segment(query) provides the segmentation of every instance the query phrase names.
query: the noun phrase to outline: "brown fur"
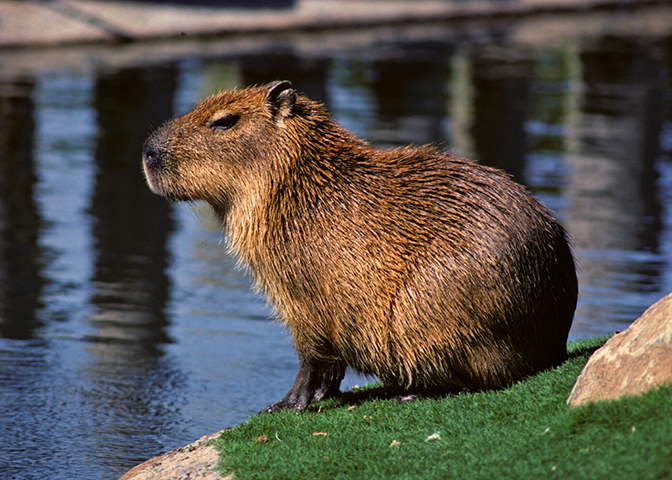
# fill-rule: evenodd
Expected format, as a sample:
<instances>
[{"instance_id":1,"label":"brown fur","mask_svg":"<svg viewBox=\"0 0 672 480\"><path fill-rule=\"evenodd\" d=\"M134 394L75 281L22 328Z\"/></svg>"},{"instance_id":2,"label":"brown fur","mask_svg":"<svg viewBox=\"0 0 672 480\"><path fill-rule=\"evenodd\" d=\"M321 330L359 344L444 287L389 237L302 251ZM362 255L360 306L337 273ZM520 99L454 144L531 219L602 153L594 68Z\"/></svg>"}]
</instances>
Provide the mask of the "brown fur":
<instances>
[{"instance_id":1,"label":"brown fur","mask_svg":"<svg viewBox=\"0 0 672 480\"><path fill-rule=\"evenodd\" d=\"M207 99L192 111L165 124L146 141L143 161L148 182L153 191L173 200L205 200L211 204L223 224L233 252L251 269L258 287L264 291L293 336L301 365L294 385L283 400L268 407L269 411L285 408L303 409L312 401L337 392L346 367L380 377L386 385L418 392L496 388L561 362L566 357L566 343L577 300L577 283L573 259L564 231L547 210L502 172L452 157L430 147L376 150L336 124L320 105L296 94L285 81L266 86L225 92Z\"/></svg>"}]
</instances>

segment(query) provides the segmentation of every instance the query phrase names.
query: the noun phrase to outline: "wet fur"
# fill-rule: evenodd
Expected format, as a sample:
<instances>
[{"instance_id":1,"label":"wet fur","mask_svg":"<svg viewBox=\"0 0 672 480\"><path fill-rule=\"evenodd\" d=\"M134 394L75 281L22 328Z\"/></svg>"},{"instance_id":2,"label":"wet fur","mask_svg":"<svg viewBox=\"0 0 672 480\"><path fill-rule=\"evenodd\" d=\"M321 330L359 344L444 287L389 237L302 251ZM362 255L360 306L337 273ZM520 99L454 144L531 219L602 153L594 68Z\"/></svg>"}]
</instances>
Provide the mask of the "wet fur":
<instances>
[{"instance_id":1,"label":"wet fur","mask_svg":"<svg viewBox=\"0 0 672 480\"><path fill-rule=\"evenodd\" d=\"M577 284L574 263L564 230L542 205L500 171L455 158L428 146L379 151L336 124L322 106L296 94L285 81L265 86L225 92L205 100L192 111L165 124L147 140L144 151L146 176L152 190L173 200L204 200L211 204L223 224L233 252L252 272L257 285L266 295L293 336L300 363L296 382L284 399L268 407L269 412L283 408L303 409L312 401L337 393L346 368L378 376L387 386L414 392L496 388L562 362L566 356L566 343L577 300ZM237 123L228 129L215 129L216 122L237 117Z\"/></svg>"}]
</instances>

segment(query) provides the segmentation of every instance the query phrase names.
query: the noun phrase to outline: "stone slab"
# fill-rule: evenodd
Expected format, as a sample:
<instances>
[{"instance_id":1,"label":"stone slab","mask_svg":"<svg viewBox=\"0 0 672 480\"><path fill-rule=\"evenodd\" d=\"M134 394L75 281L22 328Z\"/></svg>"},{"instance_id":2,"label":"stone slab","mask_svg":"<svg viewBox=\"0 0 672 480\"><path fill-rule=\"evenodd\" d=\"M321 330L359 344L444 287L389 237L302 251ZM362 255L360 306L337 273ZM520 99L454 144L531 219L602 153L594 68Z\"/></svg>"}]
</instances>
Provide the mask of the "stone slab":
<instances>
[{"instance_id":1,"label":"stone slab","mask_svg":"<svg viewBox=\"0 0 672 480\"><path fill-rule=\"evenodd\" d=\"M672 293L656 303L646 311L624 331L616 334L592 355L577 380L567 402L572 406L578 406L590 402L615 399L625 396L637 395L660 385L672 383Z\"/></svg>"}]
</instances>

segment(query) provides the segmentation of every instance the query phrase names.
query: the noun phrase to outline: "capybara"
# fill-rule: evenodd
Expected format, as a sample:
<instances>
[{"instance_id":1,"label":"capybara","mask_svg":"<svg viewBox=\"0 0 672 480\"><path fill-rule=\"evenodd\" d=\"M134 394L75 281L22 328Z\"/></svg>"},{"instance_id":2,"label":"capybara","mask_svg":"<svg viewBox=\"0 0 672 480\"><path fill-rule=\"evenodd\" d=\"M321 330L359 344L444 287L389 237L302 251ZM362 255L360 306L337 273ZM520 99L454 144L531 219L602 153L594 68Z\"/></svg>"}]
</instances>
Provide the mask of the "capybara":
<instances>
[{"instance_id":1,"label":"capybara","mask_svg":"<svg viewBox=\"0 0 672 480\"><path fill-rule=\"evenodd\" d=\"M283 399L265 410L305 409L309 403L338 393L346 368L368 375L377 375L390 390L415 394L498 388L563 361L577 299L576 271L566 233L549 211L503 172L454 157L429 146L377 150L337 124L322 105L296 93L287 80L263 86L223 92L205 100L188 113L166 123L150 136L143 148L144 171L151 190L171 200L204 200L211 205L222 224L232 252L251 270L257 287L264 292L291 333L299 359L299 370L293 385Z\"/></svg>"}]
</instances>

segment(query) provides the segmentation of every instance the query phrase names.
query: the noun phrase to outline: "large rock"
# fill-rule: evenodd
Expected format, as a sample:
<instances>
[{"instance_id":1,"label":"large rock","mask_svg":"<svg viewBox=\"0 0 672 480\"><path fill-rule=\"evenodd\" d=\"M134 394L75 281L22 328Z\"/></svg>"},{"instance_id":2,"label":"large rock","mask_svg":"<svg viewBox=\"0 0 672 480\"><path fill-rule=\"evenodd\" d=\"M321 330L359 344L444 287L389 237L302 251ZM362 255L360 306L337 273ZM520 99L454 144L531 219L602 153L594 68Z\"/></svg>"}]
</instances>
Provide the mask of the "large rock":
<instances>
[{"instance_id":1,"label":"large rock","mask_svg":"<svg viewBox=\"0 0 672 480\"><path fill-rule=\"evenodd\" d=\"M619 398L628 395L636 395L661 385L672 383L672 293L656 303L624 331L613 336L598 350L592 355L577 380L567 402L572 406L576 406L589 402Z\"/></svg>"},{"instance_id":2,"label":"large rock","mask_svg":"<svg viewBox=\"0 0 672 480\"><path fill-rule=\"evenodd\" d=\"M219 453L211 442L220 437L221 431L210 436L205 436L193 443L149 460L135 467L122 476L120 480L177 480L181 479L198 480L231 480L233 475L223 476L217 469L219 462Z\"/></svg>"}]
</instances>

